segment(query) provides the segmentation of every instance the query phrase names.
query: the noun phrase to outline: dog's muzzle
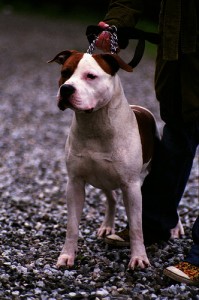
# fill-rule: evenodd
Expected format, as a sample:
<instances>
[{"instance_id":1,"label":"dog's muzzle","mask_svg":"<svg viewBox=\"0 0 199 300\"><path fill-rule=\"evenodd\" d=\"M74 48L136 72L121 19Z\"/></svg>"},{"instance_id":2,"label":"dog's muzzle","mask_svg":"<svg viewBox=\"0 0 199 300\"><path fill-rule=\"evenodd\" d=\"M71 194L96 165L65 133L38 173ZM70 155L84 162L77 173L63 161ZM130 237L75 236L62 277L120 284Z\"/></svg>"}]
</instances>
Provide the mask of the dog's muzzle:
<instances>
[{"instance_id":1,"label":"dog's muzzle","mask_svg":"<svg viewBox=\"0 0 199 300\"><path fill-rule=\"evenodd\" d=\"M65 110L66 108L71 106L69 100L70 96L75 93L75 88L71 85L67 84L63 84L60 88L59 94L60 94L59 100L58 102L58 106L60 109L61 110Z\"/></svg>"},{"instance_id":2,"label":"dog's muzzle","mask_svg":"<svg viewBox=\"0 0 199 300\"><path fill-rule=\"evenodd\" d=\"M63 111L68 108L70 108L76 111L80 112L91 113L93 110L93 108L86 110L79 110L74 107L70 100L71 96L75 93L76 90L72 85L68 84L63 84L60 88L59 92L58 105L59 109Z\"/></svg>"}]
</instances>

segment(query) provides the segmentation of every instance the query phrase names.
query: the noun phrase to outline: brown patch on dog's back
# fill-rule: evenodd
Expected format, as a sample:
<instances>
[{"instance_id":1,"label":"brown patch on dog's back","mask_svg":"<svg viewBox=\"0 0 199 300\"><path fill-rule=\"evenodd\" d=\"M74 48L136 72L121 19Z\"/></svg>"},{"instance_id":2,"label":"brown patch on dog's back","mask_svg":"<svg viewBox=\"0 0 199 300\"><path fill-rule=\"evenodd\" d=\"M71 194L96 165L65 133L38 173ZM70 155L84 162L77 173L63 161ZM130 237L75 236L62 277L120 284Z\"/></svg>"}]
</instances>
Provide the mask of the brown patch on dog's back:
<instances>
[{"instance_id":1,"label":"brown patch on dog's back","mask_svg":"<svg viewBox=\"0 0 199 300\"><path fill-rule=\"evenodd\" d=\"M143 163L145 163L149 162L153 155L154 149L154 143L155 139L156 127L155 121L152 114L147 110L139 106L134 105L130 105L131 108L135 114L137 121L140 135L141 139L142 148L143 156Z\"/></svg>"}]
</instances>

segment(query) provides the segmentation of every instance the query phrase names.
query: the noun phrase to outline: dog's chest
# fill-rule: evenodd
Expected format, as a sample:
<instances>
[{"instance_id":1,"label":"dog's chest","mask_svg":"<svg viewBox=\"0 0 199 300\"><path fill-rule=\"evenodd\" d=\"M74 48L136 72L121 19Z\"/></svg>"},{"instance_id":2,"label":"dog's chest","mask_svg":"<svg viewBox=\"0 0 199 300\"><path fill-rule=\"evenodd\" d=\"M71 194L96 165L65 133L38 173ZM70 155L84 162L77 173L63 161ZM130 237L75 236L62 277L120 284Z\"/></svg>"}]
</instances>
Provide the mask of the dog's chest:
<instances>
[{"instance_id":1,"label":"dog's chest","mask_svg":"<svg viewBox=\"0 0 199 300\"><path fill-rule=\"evenodd\" d=\"M70 177L70 174L83 178L84 181L98 188L107 189L114 189L119 187L122 182L132 179L132 175L136 170L140 170L142 164L140 155L140 145L132 145L133 141L131 138L128 145L127 140L123 140L111 142L110 140L106 143L103 141L90 140L84 141L82 143L75 138L75 144L74 139L69 136L66 149L66 155L67 167Z\"/></svg>"},{"instance_id":2,"label":"dog's chest","mask_svg":"<svg viewBox=\"0 0 199 300\"><path fill-rule=\"evenodd\" d=\"M84 152L83 152L70 155L70 157L75 156L75 161L73 164L73 173L77 171L77 175L83 177L84 181L98 188L112 188L110 189L116 188L117 184L119 180L117 172L115 172L115 166L116 162L114 158L112 153L98 152L88 151ZM70 166L70 161L69 164Z\"/></svg>"}]
</instances>

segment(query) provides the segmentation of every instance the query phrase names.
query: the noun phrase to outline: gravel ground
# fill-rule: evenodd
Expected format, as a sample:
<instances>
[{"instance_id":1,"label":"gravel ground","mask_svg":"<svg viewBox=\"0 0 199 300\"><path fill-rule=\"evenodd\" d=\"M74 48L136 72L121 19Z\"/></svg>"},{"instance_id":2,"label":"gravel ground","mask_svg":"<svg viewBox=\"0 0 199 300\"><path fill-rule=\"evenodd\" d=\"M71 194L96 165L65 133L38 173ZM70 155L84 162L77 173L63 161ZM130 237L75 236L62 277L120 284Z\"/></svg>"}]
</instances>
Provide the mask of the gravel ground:
<instances>
[{"instance_id":1,"label":"gravel ground","mask_svg":"<svg viewBox=\"0 0 199 300\"><path fill-rule=\"evenodd\" d=\"M64 161L64 145L72 115L70 111L60 112L56 105L57 82L59 75L59 67L55 64L49 65L45 63L58 52L67 49L87 50L88 45L85 36L85 24L60 20L50 20L32 16L19 16L8 12L0 13L0 47L1 51L0 84L1 104L0 109L1 154L0 173L1 200L0 211L1 236L0 277L0 299L54 300L65 299L129 299L199 299L199 288L175 283L162 275L163 267L176 263L185 256L191 245L191 227L197 215L198 205L198 155L195 160L192 173L184 196L180 206L180 212L185 229L185 238L146 248L153 267L144 270L128 271L129 248L120 249L108 248L103 241L96 238L96 231L102 221L104 210L104 197L100 191L88 186L87 191L87 199L80 227L82 236L79 242L79 251L75 266L69 270L59 270L54 266L64 241L67 218L67 211L65 197L65 187L67 176ZM145 55L143 60L133 74L121 73L127 96L134 103L144 105L153 111L156 116L160 130L162 125L158 113L158 106L153 93L153 79L154 65L153 60ZM124 227L126 218L120 195L118 195L119 201L116 224L116 228Z\"/></svg>"}]
</instances>

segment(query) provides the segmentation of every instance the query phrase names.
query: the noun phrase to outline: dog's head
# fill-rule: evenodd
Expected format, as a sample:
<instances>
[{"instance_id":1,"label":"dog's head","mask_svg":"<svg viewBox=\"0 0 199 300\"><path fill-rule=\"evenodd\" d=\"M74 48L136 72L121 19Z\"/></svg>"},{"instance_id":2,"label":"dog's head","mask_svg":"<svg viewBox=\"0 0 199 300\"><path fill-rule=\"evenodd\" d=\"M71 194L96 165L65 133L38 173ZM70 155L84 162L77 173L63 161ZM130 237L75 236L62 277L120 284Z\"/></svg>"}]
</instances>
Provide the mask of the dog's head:
<instances>
[{"instance_id":1,"label":"dog's head","mask_svg":"<svg viewBox=\"0 0 199 300\"><path fill-rule=\"evenodd\" d=\"M67 50L59 53L51 60L48 62L56 62L62 65L61 72L61 76L59 80L58 102L58 106L61 110L65 110L66 108L70 108L76 111L90 112L98 109L106 105L111 99L116 88L114 84L114 79L115 75L120 68L125 70L131 73L132 68L127 64L116 54L95 54L91 55L86 53L81 53L74 50Z\"/></svg>"}]
</instances>

